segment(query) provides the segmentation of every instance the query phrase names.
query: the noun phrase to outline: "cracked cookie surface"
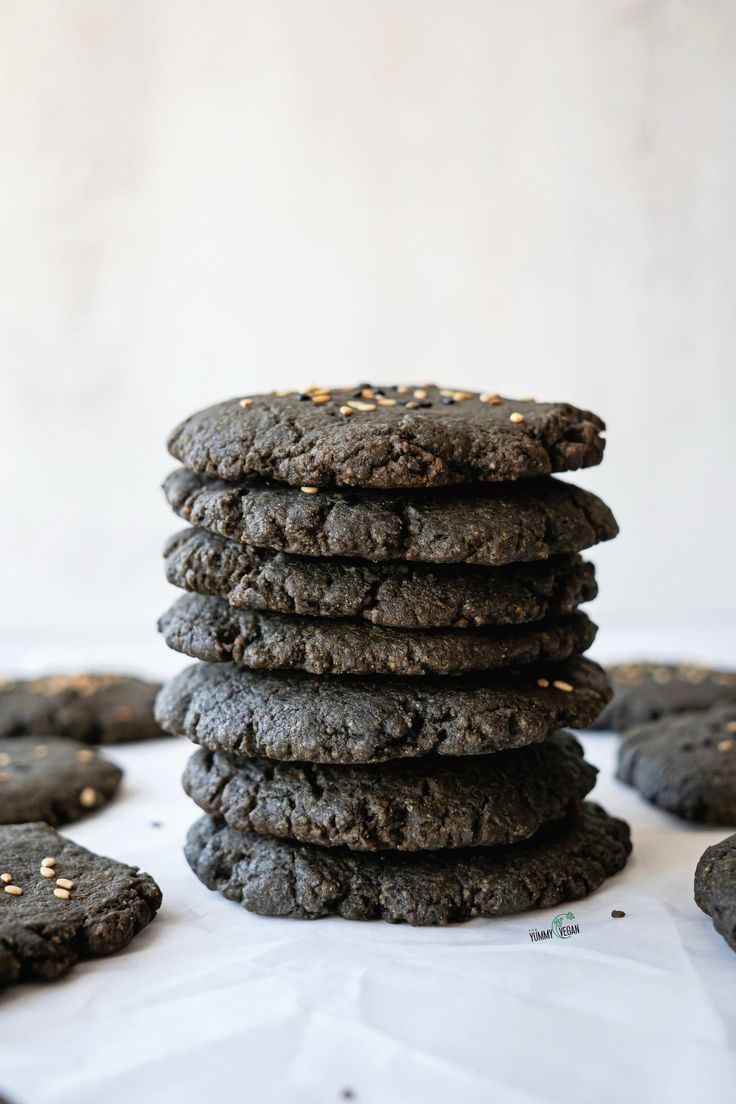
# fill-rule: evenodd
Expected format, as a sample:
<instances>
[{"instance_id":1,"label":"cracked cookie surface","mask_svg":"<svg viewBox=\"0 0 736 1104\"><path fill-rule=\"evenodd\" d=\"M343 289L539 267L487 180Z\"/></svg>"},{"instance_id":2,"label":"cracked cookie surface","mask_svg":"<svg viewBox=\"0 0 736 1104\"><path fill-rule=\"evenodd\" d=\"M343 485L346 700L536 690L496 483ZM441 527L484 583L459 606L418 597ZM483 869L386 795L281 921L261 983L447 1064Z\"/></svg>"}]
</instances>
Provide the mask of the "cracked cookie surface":
<instances>
[{"instance_id":1,"label":"cracked cookie surface","mask_svg":"<svg viewBox=\"0 0 736 1104\"><path fill-rule=\"evenodd\" d=\"M525 623L576 610L579 605L595 598L597 591L593 566L577 556L561 556L543 562L495 568L450 567L400 563L369 564L350 560L307 558L245 546L192 527L169 538L164 551L167 580L174 585L201 595L224 597L234 608L333 618L360 618L384 627L405 628L460 627Z\"/></svg>"},{"instance_id":2,"label":"cracked cookie surface","mask_svg":"<svg viewBox=\"0 0 736 1104\"><path fill-rule=\"evenodd\" d=\"M229 664L194 664L166 683L156 702L157 719L166 729L210 749L240 755L328 763L367 763L435 754L447 756L483 755L540 742L558 727L586 728L611 696L603 670L591 660L579 656L561 663L524 668L517 674L504 670L481 676L467 676L455 679L365 678L306 675L300 672L259 672Z\"/></svg>"},{"instance_id":3,"label":"cracked cookie surface","mask_svg":"<svg viewBox=\"0 0 736 1104\"><path fill-rule=\"evenodd\" d=\"M113 953L124 948L137 933L151 921L161 904L161 892L152 878L134 867L94 854L60 835L46 823L28 823L0 826L0 853L3 870L12 876L11 884L23 890L20 896L0 891L0 984L33 979L53 979L65 973L80 959ZM55 896L56 877L42 877L40 871L43 859L54 859L54 874L73 883L66 900Z\"/></svg>"},{"instance_id":4,"label":"cracked cookie surface","mask_svg":"<svg viewBox=\"0 0 736 1104\"><path fill-rule=\"evenodd\" d=\"M407 759L374 766L327 766L304 763L276 763L272 760L236 758L198 748L186 766L183 789L206 812L237 830L327 846L344 846L358 851L439 849L512 843L532 836L543 824L564 818L595 785L596 768L584 761L581 746L570 733L555 733L540 745L483 757Z\"/></svg>"},{"instance_id":5,"label":"cracked cookie surface","mask_svg":"<svg viewBox=\"0 0 736 1104\"><path fill-rule=\"evenodd\" d=\"M583 803L581 814L543 830L530 840L506 846L449 851L366 853L284 841L236 831L206 816L192 826L184 852L190 865L203 884L257 914L305 919L336 915L349 919L377 919L421 925L442 925L482 917L498 916L547 907L586 896L624 866L631 849L628 826L591 803Z\"/></svg>"},{"instance_id":6,"label":"cracked cookie surface","mask_svg":"<svg viewBox=\"0 0 736 1104\"><path fill-rule=\"evenodd\" d=\"M248 667L270 669L300 669L315 674L451 675L547 660L561 660L585 651L595 640L596 626L581 612L527 625L476 629L401 630L385 628L358 621L338 621L232 609L224 599L185 594L160 618L159 627L169 648L206 662L234 661Z\"/></svg>"},{"instance_id":7,"label":"cracked cookie surface","mask_svg":"<svg viewBox=\"0 0 736 1104\"><path fill-rule=\"evenodd\" d=\"M253 482L232 484L177 468L164 482L163 489L174 512L190 523L228 539L291 554L318 557L343 557L377 561L393 560L497 566L519 562L545 560L556 554L577 552L615 537L619 529L609 508L596 496L571 484L552 479L535 480L515 485L455 488L448 492L323 492L308 495L294 488Z\"/></svg>"},{"instance_id":8,"label":"cracked cookie surface","mask_svg":"<svg viewBox=\"0 0 736 1104\"><path fill-rule=\"evenodd\" d=\"M420 400L391 387L375 399L359 400L360 389L334 389L320 396L296 393L261 395L222 402L191 415L175 428L168 440L168 450L188 468L201 474L235 481L253 474L292 485L345 486L372 488L433 487L482 481L507 481L588 467L602 461L605 423L594 414L565 403L541 403L501 398L493 404L470 392L447 392L429 385L419 389Z\"/></svg>"}]
</instances>

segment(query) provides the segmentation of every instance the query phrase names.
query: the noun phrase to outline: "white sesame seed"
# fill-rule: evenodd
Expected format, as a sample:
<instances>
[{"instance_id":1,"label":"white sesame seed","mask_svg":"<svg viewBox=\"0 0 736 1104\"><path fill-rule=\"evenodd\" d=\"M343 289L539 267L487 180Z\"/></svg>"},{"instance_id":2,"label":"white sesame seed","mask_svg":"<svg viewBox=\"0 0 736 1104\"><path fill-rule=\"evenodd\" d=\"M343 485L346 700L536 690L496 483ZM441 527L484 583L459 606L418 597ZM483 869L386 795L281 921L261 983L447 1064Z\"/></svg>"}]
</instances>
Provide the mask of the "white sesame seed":
<instances>
[{"instance_id":1,"label":"white sesame seed","mask_svg":"<svg viewBox=\"0 0 736 1104\"><path fill-rule=\"evenodd\" d=\"M240 400L240 407L247 408L253 405L254 401L252 398L244 398Z\"/></svg>"},{"instance_id":2,"label":"white sesame seed","mask_svg":"<svg viewBox=\"0 0 736 1104\"><path fill-rule=\"evenodd\" d=\"M405 409L415 410L419 408L419 403L411 401L405 404Z\"/></svg>"},{"instance_id":3,"label":"white sesame seed","mask_svg":"<svg viewBox=\"0 0 736 1104\"><path fill-rule=\"evenodd\" d=\"M3 883L7 884L12 882L12 875L6 872L0 875L0 879Z\"/></svg>"},{"instance_id":4,"label":"white sesame seed","mask_svg":"<svg viewBox=\"0 0 736 1104\"><path fill-rule=\"evenodd\" d=\"M331 395L329 394L320 393L312 395L311 400L312 404L321 405L331 400Z\"/></svg>"},{"instance_id":5,"label":"white sesame seed","mask_svg":"<svg viewBox=\"0 0 736 1104\"><path fill-rule=\"evenodd\" d=\"M9 781L9 777L11 776L5 772L0 772L0 783L3 783Z\"/></svg>"},{"instance_id":6,"label":"white sesame seed","mask_svg":"<svg viewBox=\"0 0 736 1104\"><path fill-rule=\"evenodd\" d=\"M300 489L303 493L308 494L315 494L319 492L319 488L315 486L302 486Z\"/></svg>"},{"instance_id":7,"label":"white sesame seed","mask_svg":"<svg viewBox=\"0 0 736 1104\"><path fill-rule=\"evenodd\" d=\"M573 692L573 686L567 682L560 680L554 680L552 685L557 689L564 692Z\"/></svg>"},{"instance_id":8,"label":"white sesame seed","mask_svg":"<svg viewBox=\"0 0 736 1104\"><path fill-rule=\"evenodd\" d=\"M726 724L726 731L731 732L736 732L736 720L730 721Z\"/></svg>"},{"instance_id":9,"label":"white sesame seed","mask_svg":"<svg viewBox=\"0 0 736 1104\"><path fill-rule=\"evenodd\" d=\"M397 400L391 398L383 397L378 397L377 400L378 405L386 407L389 407L397 405Z\"/></svg>"},{"instance_id":10,"label":"white sesame seed","mask_svg":"<svg viewBox=\"0 0 736 1104\"><path fill-rule=\"evenodd\" d=\"M275 390L273 393L274 396L279 397L285 397L293 393L287 389L283 389L281 390Z\"/></svg>"},{"instance_id":11,"label":"white sesame seed","mask_svg":"<svg viewBox=\"0 0 736 1104\"><path fill-rule=\"evenodd\" d=\"M358 411L365 412L370 412L376 409L375 403L362 402L357 400L351 400L348 404L349 406Z\"/></svg>"},{"instance_id":12,"label":"white sesame seed","mask_svg":"<svg viewBox=\"0 0 736 1104\"><path fill-rule=\"evenodd\" d=\"M354 413L351 407L346 405L340 406L340 413L347 417L351 416Z\"/></svg>"},{"instance_id":13,"label":"white sesame seed","mask_svg":"<svg viewBox=\"0 0 736 1104\"><path fill-rule=\"evenodd\" d=\"M55 881L57 886L64 889L71 890L74 884L73 881L66 878L59 878Z\"/></svg>"},{"instance_id":14,"label":"white sesame seed","mask_svg":"<svg viewBox=\"0 0 736 1104\"><path fill-rule=\"evenodd\" d=\"M420 400L424 400L428 397L428 392L424 389L416 389L414 392L414 397Z\"/></svg>"},{"instance_id":15,"label":"white sesame seed","mask_svg":"<svg viewBox=\"0 0 736 1104\"><path fill-rule=\"evenodd\" d=\"M38 745L34 748L33 755L36 758L43 758L47 757L48 753L48 749L46 745Z\"/></svg>"},{"instance_id":16,"label":"white sesame seed","mask_svg":"<svg viewBox=\"0 0 736 1104\"><path fill-rule=\"evenodd\" d=\"M537 685L541 688L548 688L550 684L548 679L544 678L537 678Z\"/></svg>"},{"instance_id":17,"label":"white sesame seed","mask_svg":"<svg viewBox=\"0 0 736 1104\"><path fill-rule=\"evenodd\" d=\"M90 749L80 749L77 753L77 760L81 762L92 762L95 758L95 753Z\"/></svg>"},{"instance_id":18,"label":"white sesame seed","mask_svg":"<svg viewBox=\"0 0 736 1104\"><path fill-rule=\"evenodd\" d=\"M4 892L10 895L19 896L23 894L23 890L21 887L14 885L5 885Z\"/></svg>"},{"instance_id":19,"label":"white sesame seed","mask_svg":"<svg viewBox=\"0 0 736 1104\"><path fill-rule=\"evenodd\" d=\"M54 896L59 899L65 900L69 899L71 895L68 889L61 888L56 888L53 892Z\"/></svg>"},{"instance_id":20,"label":"white sesame seed","mask_svg":"<svg viewBox=\"0 0 736 1104\"><path fill-rule=\"evenodd\" d=\"M525 418L523 414L519 412L512 412L509 419L512 423L516 424L520 424L524 422Z\"/></svg>"},{"instance_id":21,"label":"white sesame seed","mask_svg":"<svg viewBox=\"0 0 736 1104\"><path fill-rule=\"evenodd\" d=\"M55 866L56 862L56 857L45 857L40 864L44 867L51 867Z\"/></svg>"},{"instance_id":22,"label":"white sesame seed","mask_svg":"<svg viewBox=\"0 0 736 1104\"><path fill-rule=\"evenodd\" d=\"M734 742L731 740L724 740L718 743L718 750L724 752L732 750L734 746Z\"/></svg>"},{"instance_id":23,"label":"white sesame seed","mask_svg":"<svg viewBox=\"0 0 736 1104\"><path fill-rule=\"evenodd\" d=\"M86 808L92 808L97 804L98 796L94 788L90 787L85 787L81 792L79 796L79 801L82 806Z\"/></svg>"},{"instance_id":24,"label":"white sesame seed","mask_svg":"<svg viewBox=\"0 0 736 1104\"><path fill-rule=\"evenodd\" d=\"M41 876L48 878L54 877L55 873L54 868L50 867L41 866L39 872Z\"/></svg>"}]
</instances>

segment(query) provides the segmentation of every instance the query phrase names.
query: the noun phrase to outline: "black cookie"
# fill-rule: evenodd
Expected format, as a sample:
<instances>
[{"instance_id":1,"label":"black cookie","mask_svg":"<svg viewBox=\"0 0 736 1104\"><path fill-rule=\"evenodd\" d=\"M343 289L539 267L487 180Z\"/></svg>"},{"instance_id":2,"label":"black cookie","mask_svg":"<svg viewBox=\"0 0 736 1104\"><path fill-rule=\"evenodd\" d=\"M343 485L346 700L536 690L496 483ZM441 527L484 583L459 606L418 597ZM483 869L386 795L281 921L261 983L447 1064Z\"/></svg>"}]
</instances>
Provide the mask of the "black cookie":
<instances>
[{"instance_id":1,"label":"black cookie","mask_svg":"<svg viewBox=\"0 0 736 1104\"><path fill-rule=\"evenodd\" d=\"M372 488L431 487L480 481L506 481L587 467L601 462L605 443L601 435L606 426L596 415L567 404L504 399L429 386L403 392L388 386L374 396L373 389L333 389L329 392L273 394L226 401L191 415L173 431L168 442L169 451L192 471L234 481L253 475L294 485L349 486Z\"/></svg>"},{"instance_id":2,"label":"black cookie","mask_svg":"<svg viewBox=\"0 0 736 1104\"><path fill-rule=\"evenodd\" d=\"M11 824L39 820L55 826L71 822L105 805L116 794L123 772L114 764L97 756L91 749L77 742L57 737L26 737L0 738L0 824Z\"/></svg>"},{"instance_id":3,"label":"black cookie","mask_svg":"<svg viewBox=\"0 0 736 1104\"><path fill-rule=\"evenodd\" d=\"M94 854L68 840L45 823L32 823L0 827L0 862L4 892L0 888L0 984L27 979L53 979L63 974L81 958L110 954L125 947L135 935L152 920L161 903L161 892L153 879L136 868ZM45 859L54 876L44 877L40 872ZM66 879L73 884L64 889Z\"/></svg>"},{"instance_id":4,"label":"black cookie","mask_svg":"<svg viewBox=\"0 0 736 1104\"><path fill-rule=\"evenodd\" d=\"M714 926L734 951L736 951L736 835L732 835L724 840L706 849L698 863L695 874L694 887L695 900L699 907L713 919Z\"/></svg>"},{"instance_id":5,"label":"black cookie","mask_svg":"<svg viewBox=\"0 0 736 1104\"><path fill-rule=\"evenodd\" d=\"M591 661L578 657L561 664L454 679L367 679L309 676L299 672L256 672L229 664L197 664L186 669L165 685L156 702L157 719L166 728L212 750L241 755L327 763L367 763L435 754L450 756L481 755L540 742L559 726L587 727L611 694L603 670Z\"/></svg>"},{"instance_id":6,"label":"black cookie","mask_svg":"<svg viewBox=\"0 0 736 1104\"><path fill-rule=\"evenodd\" d=\"M625 822L609 817L599 806L585 803L581 815L544 830L529 841L499 847L413 853L387 852L372 854L276 840L223 827L207 816L190 828L185 852L188 862L201 882L254 913L308 919L337 914L347 919L381 919L418 925L445 924L542 908L586 896L624 866L630 850L629 831Z\"/></svg>"},{"instance_id":7,"label":"black cookie","mask_svg":"<svg viewBox=\"0 0 736 1104\"><path fill-rule=\"evenodd\" d=\"M135 678L116 675L83 674L79 675L60 674L46 677L0 682L0 736L35 735L59 735L93 744L112 744L160 737L164 735L153 719L153 705L160 685Z\"/></svg>"},{"instance_id":8,"label":"black cookie","mask_svg":"<svg viewBox=\"0 0 736 1104\"><path fill-rule=\"evenodd\" d=\"M558 556L546 562L510 565L501 569L392 563L369 564L356 561L299 557L239 544L192 527L171 537L165 547L166 576L171 584L202 595L223 596L234 608L333 618L362 618L375 624L395 628L459 627L526 623L575 610L582 603L592 600L597 595L594 567L577 556Z\"/></svg>"},{"instance_id":9,"label":"black cookie","mask_svg":"<svg viewBox=\"0 0 736 1104\"><path fill-rule=\"evenodd\" d=\"M518 562L544 560L555 554L576 552L616 536L618 528L611 511L599 498L573 485L550 479L492 487L456 488L449 492L373 493L348 494L336 492L306 493L296 489L253 483L230 484L177 469L164 481L164 492L176 514L195 525L229 539L295 555L359 558L373 561L400 560L497 566Z\"/></svg>"},{"instance_id":10,"label":"black cookie","mask_svg":"<svg viewBox=\"0 0 736 1104\"><path fill-rule=\"evenodd\" d=\"M185 594L161 618L158 625L168 646L191 657L211 662L233 661L252 668L281 669L301 669L314 674L390 674L397 675L454 674L546 660L560 660L585 651L595 639L596 627L582 612L527 625L498 629L399 630L373 626L361 621L336 621L232 609L224 599Z\"/></svg>"},{"instance_id":11,"label":"black cookie","mask_svg":"<svg viewBox=\"0 0 736 1104\"><path fill-rule=\"evenodd\" d=\"M488 756L450 759L434 757L392 762L375 766L326 766L304 763L275 763L271 760L236 758L198 748L184 770L184 789L204 811L226 822L232 829L332 847L343 846L359 851L440 849L512 843L532 836L544 823L563 819L594 786L596 769L584 761L581 747L572 735L558 732L540 745Z\"/></svg>"},{"instance_id":12,"label":"black cookie","mask_svg":"<svg viewBox=\"0 0 736 1104\"><path fill-rule=\"evenodd\" d=\"M625 734L619 749L617 777L635 787L651 802L688 820L713 824L736 824L736 704L718 706L706 711L686 713L660 719L631 729Z\"/></svg>"},{"instance_id":13,"label":"black cookie","mask_svg":"<svg viewBox=\"0 0 736 1104\"><path fill-rule=\"evenodd\" d=\"M672 665L643 662L634 662L610 666L607 670L614 689L614 699L595 724L595 729L610 729L621 732L634 725L641 724L660 717L692 710L706 709L720 702L736 702L736 671L727 671L686 664Z\"/></svg>"}]
</instances>

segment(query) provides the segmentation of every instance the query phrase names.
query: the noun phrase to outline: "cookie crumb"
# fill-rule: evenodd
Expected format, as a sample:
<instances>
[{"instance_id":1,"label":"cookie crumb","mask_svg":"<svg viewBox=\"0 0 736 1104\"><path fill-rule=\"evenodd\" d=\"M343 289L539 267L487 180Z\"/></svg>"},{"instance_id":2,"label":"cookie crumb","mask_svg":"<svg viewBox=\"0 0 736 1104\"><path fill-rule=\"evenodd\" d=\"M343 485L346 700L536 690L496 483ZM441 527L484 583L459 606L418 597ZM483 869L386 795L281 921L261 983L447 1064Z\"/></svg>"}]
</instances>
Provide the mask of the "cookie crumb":
<instances>
[{"instance_id":1,"label":"cookie crumb","mask_svg":"<svg viewBox=\"0 0 736 1104\"><path fill-rule=\"evenodd\" d=\"M253 405L254 401L252 398L244 398L240 400L240 407L247 408Z\"/></svg>"},{"instance_id":2,"label":"cookie crumb","mask_svg":"<svg viewBox=\"0 0 736 1104\"><path fill-rule=\"evenodd\" d=\"M626 916L626 914L623 910L615 909L611 912L611 918L622 918Z\"/></svg>"},{"instance_id":3,"label":"cookie crumb","mask_svg":"<svg viewBox=\"0 0 736 1104\"><path fill-rule=\"evenodd\" d=\"M548 678L537 678L537 686L541 688L548 688L550 684Z\"/></svg>"},{"instance_id":4,"label":"cookie crumb","mask_svg":"<svg viewBox=\"0 0 736 1104\"><path fill-rule=\"evenodd\" d=\"M346 417L353 415L353 411L351 407L346 405L344 405L339 408L341 413Z\"/></svg>"}]
</instances>

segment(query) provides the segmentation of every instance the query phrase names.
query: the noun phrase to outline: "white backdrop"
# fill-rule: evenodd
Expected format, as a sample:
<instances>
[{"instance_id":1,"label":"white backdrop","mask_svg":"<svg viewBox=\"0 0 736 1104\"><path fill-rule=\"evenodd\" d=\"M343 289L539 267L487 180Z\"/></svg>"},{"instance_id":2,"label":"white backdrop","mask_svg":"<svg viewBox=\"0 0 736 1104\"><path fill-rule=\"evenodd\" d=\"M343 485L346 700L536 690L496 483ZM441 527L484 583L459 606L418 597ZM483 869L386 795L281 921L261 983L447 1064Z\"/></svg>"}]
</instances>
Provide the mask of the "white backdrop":
<instances>
[{"instance_id":1,"label":"white backdrop","mask_svg":"<svg viewBox=\"0 0 736 1104\"><path fill-rule=\"evenodd\" d=\"M607 417L610 443L605 465L577 480L608 498L622 525L620 540L596 553L603 590L594 614L603 625L619 618L723 618L736 611L733 577L734 537L736 290L736 5L727 0L317 0L39 0L0 8L0 344L2 348L2 615L7 629L145 634L169 598L158 559L162 540L174 527L157 488L170 465L162 442L175 421L198 406L248 390L355 380L436 380L578 403Z\"/></svg>"}]
</instances>

